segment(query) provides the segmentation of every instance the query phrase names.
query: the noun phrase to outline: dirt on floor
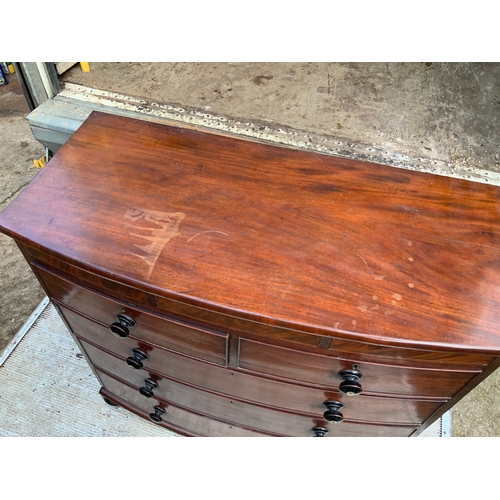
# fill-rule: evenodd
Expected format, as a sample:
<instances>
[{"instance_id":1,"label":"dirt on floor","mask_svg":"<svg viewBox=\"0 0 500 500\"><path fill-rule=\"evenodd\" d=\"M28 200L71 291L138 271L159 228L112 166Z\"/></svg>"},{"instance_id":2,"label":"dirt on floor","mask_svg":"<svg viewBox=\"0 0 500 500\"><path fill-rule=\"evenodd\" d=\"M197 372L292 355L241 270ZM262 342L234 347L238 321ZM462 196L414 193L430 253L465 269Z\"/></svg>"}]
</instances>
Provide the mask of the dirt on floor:
<instances>
[{"instance_id":1,"label":"dirt on floor","mask_svg":"<svg viewBox=\"0 0 500 500\"><path fill-rule=\"evenodd\" d=\"M34 139L25 117L29 112L22 90L15 75L8 75L9 84L0 87L0 128L2 132L0 142L0 153L2 160L0 167L1 190L0 199L0 214L8 205L37 174L38 170L32 167L34 160L43 157L45 153L44 147ZM0 354L45 295L38 282L12 239L0 233L0 253L2 262L0 268Z\"/></svg>"}]
</instances>

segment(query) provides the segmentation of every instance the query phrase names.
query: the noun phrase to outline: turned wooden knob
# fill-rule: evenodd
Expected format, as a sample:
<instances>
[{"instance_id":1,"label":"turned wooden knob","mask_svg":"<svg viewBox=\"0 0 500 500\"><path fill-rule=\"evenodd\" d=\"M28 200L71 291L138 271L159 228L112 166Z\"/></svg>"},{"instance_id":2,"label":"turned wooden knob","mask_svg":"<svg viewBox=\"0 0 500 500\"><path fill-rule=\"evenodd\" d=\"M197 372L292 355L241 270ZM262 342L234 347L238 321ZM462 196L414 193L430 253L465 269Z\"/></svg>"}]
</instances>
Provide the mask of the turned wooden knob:
<instances>
[{"instance_id":1,"label":"turned wooden knob","mask_svg":"<svg viewBox=\"0 0 500 500\"><path fill-rule=\"evenodd\" d=\"M145 386L141 387L139 390L140 394L147 398L150 398L154 396L153 390L157 388L158 388L158 384L152 380L150 379L146 379L145 382Z\"/></svg>"},{"instance_id":2,"label":"turned wooden knob","mask_svg":"<svg viewBox=\"0 0 500 500\"><path fill-rule=\"evenodd\" d=\"M324 437L329 432L328 429L327 429L323 427L315 427L312 430L315 434L314 438L315 437Z\"/></svg>"},{"instance_id":3,"label":"turned wooden knob","mask_svg":"<svg viewBox=\"0 0 500 500\"><path fill-rule=\"evenodd\" d=\"M154 409L155 410L154 413L149 414L149 418L152 422L157 423L161 423L162 421L161 415L166 412L165 411L165 410L158 406L155 406Z\"/></svg>"},{"instance_id":4,"label":"turned wooden knob","mask_svg":"<svg viewBox=\"0 0 500 500\"><path fill-rule=\"evenodd\" d=\"M325 420L331 423L341 423L343 420L343 414L339 411L345 406L341 403L336 401L326 401L322 404L328 408L323 415Z\"/></svg>"},{"instance_id":5,"label":"turned wooden knob","mask_svg":"<svg viewBox=\"0 0 500 500\"><path fill-rule=\"evenodd\" d=\"M339 386L339 390L343 393L349 396L353 396L358 395L362 393L362 388L358 381L362 376L361 372L356 369L348 369L342 370L337 375L344 380Z\"/></svg>"},{"instance_id":6,"label":"turned wooden knob","mask_svg":"<svg viewBox=\"0 0 500 500\"><path fill-rule=\"evenodd\" d=\"M128 357L126 361L129 366L130 367L134 369L142 369L143 365L142 361L148 359L148 356L142 351L138 349L133 349L133 356Z\"/></svg>"},{"instance_id":7,"label":"turned wooden knob","mask_svg":"<svg viewBox=\"0 0 500 500\"><path fill-rule=\"evenodd\" d=\"M108 327L111 332L114 335L120 338L128 337L129 333L129 328L134 327L136 323L133 319L123 314L117 314L117 320L119 321L113 323Z\"/></svg>"}]
</instances>

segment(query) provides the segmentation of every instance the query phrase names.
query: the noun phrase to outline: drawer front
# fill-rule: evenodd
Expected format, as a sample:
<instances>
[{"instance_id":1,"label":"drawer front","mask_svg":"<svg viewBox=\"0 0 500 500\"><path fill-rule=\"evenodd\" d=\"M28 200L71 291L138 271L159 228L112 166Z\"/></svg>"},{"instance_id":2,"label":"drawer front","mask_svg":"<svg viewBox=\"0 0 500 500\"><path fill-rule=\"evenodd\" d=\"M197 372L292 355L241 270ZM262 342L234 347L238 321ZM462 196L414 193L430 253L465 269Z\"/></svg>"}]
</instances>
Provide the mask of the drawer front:
<instances>
[{"instance_id":1,"label":"drawer front","mask_svg":"<svg viewBox=\"0 0 500 500\"><path fill-rule=\"evenodd\" d=\"M355 359L347 360L298 351L264 344L240 338L239 355L239 368L250 372L269 375L329 387L338 387L342 381L337 375L340 370L350 369L353 364L358 364L358 370L362 373L362 377L359 381L362 386L364 392L374 394L391 394L403 396L416 396L424 398L450 398L472 378L480 371L444 371L402 367L368 363L360 363Z\"/></svg>"},{"instance_id":2,"label":"drawer front","mask_svg":"<svg viewBox=\"0 0 500 500\"><path fill-rule=\"evenodd\" d=\"M144 379L154 379L159 385L168 384L170 379L176 379L203 389L214 391L226 396L269 407L288 410L299 413L313 415L320 419L327 408L322 404L326 401L337 401L343 404L342 414L346 420L361 420L374 422L421 423L443 403L436 401L425 401L413 399L388 398L369 396L349 397L337 391L330 391L284 383L210 365L155 348L148 352L150 358L144 362L144 368L140 370L130 369L126 363L124 356L128 356L133 348L138 346L128 341L126 346L117 339L117 356L111 355L80 339L83 347L92 363L104 369L119 378L127 381L136 386L144 385Z\"/></svg>"},{"instance_id":3,"label":"drawer front","mask_svg":"<svg viewBox=\"0 0 500 500\"><path fill-rule=\"evenodd\" d=\"M52 297L82 314L106 325L110 325L117 321L117 314L123 313L132 318L137 324L129 329L130 333L135 337L160 346L210 362L225 366L227 357L227 335L210 332L159 317L97 294L41 269L37 268L39 274Z\"/></svg>"},{"instance_id":4,"label":"drawer front","mask_svg":"<svg viewBox=\"0 0 500 500\"><path fill-rule=\"evenodd\" d=\"M147 399L142 396L133 388L102 372L98 372L100 378L106 390L134 407L142 417L149 420L148 415L155 413L154 406L159 405L164 409L165 413L161 414L162 424L156 424L151 423L151 425L161 425L174 431L192 436L231 437L262 437L266 435L205 417L159 401L154 398Z\"/></svg>"},{"instance_id":5,"label":"drawer front","mask_svg":"<svg viewBox=\"0 0 500 500\"><path fill-rule=\"evenodd\" d=\"M314 436L313 427L320 425L329 429L327 437L369 437L373 436L400 437L409 436L416 430L415 426L370 425L344 422L336 425L328 424L319 420L256 407L208 394L211 403L207 406L201 392L186 387L192 394L191 398L185 398L193 407L179 404L179 408L188 413L193 413L209 421L218 421L224 426L225 434L205 433L203 425L195 427L193 433L199 435L216 435L233 436L235 427L240 427L254 433L260 434L259 429L268 435L301 437ZM167 398L183 391L182 387L173 387L164 391L162 396L158 390L158 396L151 398L145 398L140 395L136 388L125 382L114 378L101 370L97 370L105 388L148 414L152 412L155 405L160 404L166 409L166 414L161 417L166 423L170 412L177 406L176 402ZM187 430L189 419L176 424L179 428ZM211 419L203 410L210 410Z\"/></svg>"}]
</instances>

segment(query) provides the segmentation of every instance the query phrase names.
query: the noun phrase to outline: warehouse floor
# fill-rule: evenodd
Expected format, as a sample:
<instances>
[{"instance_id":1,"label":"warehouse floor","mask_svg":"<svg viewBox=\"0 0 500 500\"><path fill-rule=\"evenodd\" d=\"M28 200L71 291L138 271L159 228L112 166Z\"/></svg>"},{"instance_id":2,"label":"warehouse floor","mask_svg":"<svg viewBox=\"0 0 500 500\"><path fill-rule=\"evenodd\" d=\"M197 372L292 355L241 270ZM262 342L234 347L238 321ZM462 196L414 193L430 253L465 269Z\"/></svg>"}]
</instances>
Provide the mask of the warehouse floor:
<instances>
[{"instance_id":1,"label":"warehouse floor","mask_svg":"<svg viewBox=\"0 0 500 500\"><path fill-rule=\"evenodd\" d=\"M483 181L500 184L500 138L495 132L500 126L500 64L447 64L425 63L399 64L332 64L295 63L277 64L266 63L244 64L174 63L91 63L91 73L82 73L78 65L62 76L61 80L103 90L112 91L239 120L322 136L335 140L347 150L354 144L365 150L376 149L382 157L396 159L398 166L434 165L451 174L464 177L482 175ZM29 111L14 76L8 86L0 87L0 122L3 132L0 141L0 149L3 159L0 172L3 187L0 205L1 212L37 172L29 166L44 154L44 148L33 139L25 117ZM0 352L42 299L43 293L13 243L0 234L0 254L4 256L0 271L2 286L0 290ZM452 411L452 436L500 436L500 372L497 371L461 401Z\"/></svg>"}]
</instances>

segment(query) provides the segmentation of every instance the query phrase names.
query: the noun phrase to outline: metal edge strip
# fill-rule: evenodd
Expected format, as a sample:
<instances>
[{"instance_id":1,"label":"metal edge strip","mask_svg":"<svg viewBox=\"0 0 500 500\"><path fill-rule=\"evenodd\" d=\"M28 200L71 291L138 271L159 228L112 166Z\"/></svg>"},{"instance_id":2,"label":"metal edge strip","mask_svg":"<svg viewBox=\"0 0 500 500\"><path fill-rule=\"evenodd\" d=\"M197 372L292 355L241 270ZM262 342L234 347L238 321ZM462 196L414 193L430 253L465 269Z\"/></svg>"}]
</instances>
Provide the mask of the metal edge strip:
<instances>
[{"instance_id":1,"label":"metal edge strip","mask_svg":"<svg viewBox=\"0 0 500 500\"><path fill-rule=\"evenodd\" d=\"M14 336L0 356L0 368L33 325L37 319L45 309L49 303L48 297L45 297L31 314L23 325Z\"/></svg>"},{"instance_id":2,"label":"metal edge strip","mask_svg":"<svg viewBox=\"0 0 500 500\"><path fill-rule=\"evenodd\" d=\"M452 437L451 416L451 409L441 416L441 437Z\"/></svg>"}]
</instances>

